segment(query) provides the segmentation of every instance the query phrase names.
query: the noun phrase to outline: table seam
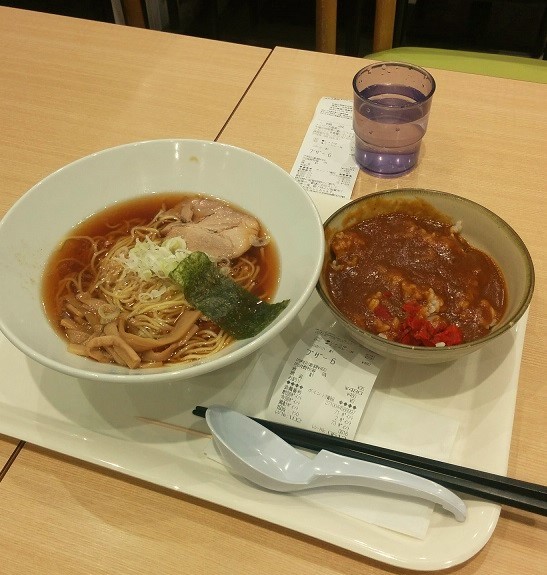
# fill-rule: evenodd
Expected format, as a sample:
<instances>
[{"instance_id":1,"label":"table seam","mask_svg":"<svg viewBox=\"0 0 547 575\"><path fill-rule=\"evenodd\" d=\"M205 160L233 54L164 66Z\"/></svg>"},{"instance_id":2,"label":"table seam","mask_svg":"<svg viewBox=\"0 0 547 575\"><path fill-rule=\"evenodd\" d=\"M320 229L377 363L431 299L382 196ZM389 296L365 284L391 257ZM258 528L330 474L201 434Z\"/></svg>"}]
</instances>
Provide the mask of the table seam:
<instances>
[{"instance_id":1,"label":"table seam","mask_svg":"<svg viewBox=\"0 0 547 575\"><path fill-rule=\"evenodd\" d=\"M21 439L16 446L8 459L0 471L0 483L7 473L20 452L27 443Z\"/></svg>"},{"instance_id":2,"label":"table seam","mask_svg":"<svg viewBox=\"0 0 547 575\"><path fill-rule=\"evenodd\" d=\"M274 50L271 48L268 54L262 63L250 82L237 102L226 120L220 129L214 140L216 143L222 135L227 126L245 98L252 86L271 56Z\"/></svg>"}]
</instances>

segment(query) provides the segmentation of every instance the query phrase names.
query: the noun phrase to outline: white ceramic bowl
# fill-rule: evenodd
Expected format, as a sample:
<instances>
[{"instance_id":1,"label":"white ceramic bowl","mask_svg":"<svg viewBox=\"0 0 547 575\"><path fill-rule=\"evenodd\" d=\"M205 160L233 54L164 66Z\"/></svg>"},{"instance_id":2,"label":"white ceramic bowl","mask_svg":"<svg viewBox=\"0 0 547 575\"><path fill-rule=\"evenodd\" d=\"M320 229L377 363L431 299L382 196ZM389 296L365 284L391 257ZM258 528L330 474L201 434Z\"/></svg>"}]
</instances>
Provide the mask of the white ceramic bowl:
<instances>
[{"instance_id":1,"label":"white ceramic bowl","mask_svg":"<svg viewBox=\"0 0 547 575\"><path fill-rule=\"evenodd\" d=\"M514 230L498 216L483 206L467 199L451 194L431 190L415 189L398 189L371 194L348 203L328 218L324 225L326 242L324 268L318 283L318 293L351 337L367 348L383 356L412 363L429 364L452 361L477 350L498 337L513 326L522 316L528 307L532 297L534 286L534 270L532 261L526 246ZM423 347L407 345L388 340L361 329L347 319L330 298L324 277L324 270L332 258L330 244L335 233L380 213L388 213L400 210L404 211L408 202L412 203L417 199L423 201L445 216L453 223L461 221L463 226L461 235L473 246L487 253L497 264L504 276L508 294L507 308L499 323L484 337L464 344L442 347Z\"/></svg>"},{"instance_id":2,"label":"white ceramic bowl","mask_svg":"<svg viewBox=\"0 0 547 575\"><path fill-rule=\"evenodd\" d=\"M223 367L257 350L282 331L296 315L314 290L323 260L323 227L315 206L305 191L282 169L264 158L245 150L214 142L190 140L158 140L129 144L101 151L69 164L38 183L16 202L0 223L0 260L2 264L2 280L0 284L0 329L11 342L29 357L50 368L78 378L120 383L171 381L197 376ZM118 366L102 364L68 353L65 342L55 331L45 315L41 298L42 273L49 256L71 229L91 215L117 202L148 194L179 191L201 193L227 200L255 215L267 228L276 242L280 259L280 282L274 301L290 299L290 304L276 320L256 337L235 342L209 359L191 364L151 369L132 370Z\"/></svg>"}]
</instances>

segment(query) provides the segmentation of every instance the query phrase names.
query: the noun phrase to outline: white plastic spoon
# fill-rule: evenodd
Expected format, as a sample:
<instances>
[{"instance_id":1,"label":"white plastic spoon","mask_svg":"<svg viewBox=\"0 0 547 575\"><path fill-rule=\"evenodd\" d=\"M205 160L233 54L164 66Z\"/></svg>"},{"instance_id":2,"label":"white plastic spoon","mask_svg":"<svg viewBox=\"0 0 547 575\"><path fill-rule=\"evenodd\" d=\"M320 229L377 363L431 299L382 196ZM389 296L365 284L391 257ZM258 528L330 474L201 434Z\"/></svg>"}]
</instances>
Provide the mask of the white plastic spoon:
<instances>
[{"instance_id":1,"label":"white plastic spoon","mask_svg":"<svg viewBox=\"0 0 547 575\"><path fill-rule=\"evenodd\" d=\"M314 458L310 458L295 449L281 438L252 419L238 412L222 406L212 406L206 410L206 420L211 431L215 447L228 465L238 474L256 484L273 491L288 492L328 486L359 486L396 494L420 498L440 505L453 514L458 521L464 521L466 517L466 507L464 502L452 492L436 483L418 476L385 466L338 455L325 450L320 451Z\"/></svg>"}]
</instances>

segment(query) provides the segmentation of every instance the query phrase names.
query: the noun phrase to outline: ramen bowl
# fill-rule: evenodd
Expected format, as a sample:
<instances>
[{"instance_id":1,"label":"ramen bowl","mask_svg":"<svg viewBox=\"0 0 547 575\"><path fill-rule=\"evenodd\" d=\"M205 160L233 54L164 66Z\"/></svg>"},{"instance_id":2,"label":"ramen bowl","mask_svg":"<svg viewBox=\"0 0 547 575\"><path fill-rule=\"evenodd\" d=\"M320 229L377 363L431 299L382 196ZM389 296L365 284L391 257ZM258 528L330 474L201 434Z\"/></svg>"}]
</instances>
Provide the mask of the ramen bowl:
<instances>
[{"instance_id":1,"label":"ramen bowl","mask_svg":"<svg viewBox=\"0 0 547 575\"><path fill-rule=\"evenodd\" d=\"M190 140L158 140L134 143L100 151L63 167L35 185L16 202L0 222L0 260L3 266L0 287L0 329L9 341L31 359L49 368L76 378L119 383L177 381L220 369L255 352L282 331L297 314L314 290L323 260L323 227L316 208L305 191L282 169L264 158L245 150L215 142ZM44 269L52 254L75 226L112 205L136 198L169 192L201 194L218 198L255 216L268 232L276 245L279 262L279 280L272 301L290 300L286 308L266 327L254 337L237 340L204 359L152 368L133 369L110 363L102 363L68 352L66 340L55 330L44 310L43 281Z\"/></svg>"},{"instance_id":2,"label":"ramen bowl","mask_svg":"<svg viewBox=\"0 0 547 575\"><path fill-rule=\"evenodd\" d=\"M397 189L372 194L350 202L329 217L324 223L325 241L324 263L317 288L319 294L336 318L338 322L352 338L367 348L387 358L420 364L433 364L453 361L490 344L514 326L527 310L532 297L534 286L534 270L532 261L526 246L514 230L503 220L485 207L465 198L439 191L418 189ZM461 237L470 245L488 255L504 278L506 298L506 305L503 314L493 326L481 337L453 345L438 344L429 346L403 343L382 336L357 325L340 308L346 306L336 304L327 280L327 274L332 272L331 265L335 258L331 244L336 233L381 214L390 214L400 212L432 219L439 222L461 227ZM359 299L358 306L370 305L373 310L378 301L365 300L362 286L355 284L350 291ZM381 235L380 250L389 250L390 240L389 235ZM392 295L387 289L384 296L388 298ZM394 290L400 290L400 284L395 284ZM404 315L400 323L405 321Z\"/></svg>"}]
</instances>

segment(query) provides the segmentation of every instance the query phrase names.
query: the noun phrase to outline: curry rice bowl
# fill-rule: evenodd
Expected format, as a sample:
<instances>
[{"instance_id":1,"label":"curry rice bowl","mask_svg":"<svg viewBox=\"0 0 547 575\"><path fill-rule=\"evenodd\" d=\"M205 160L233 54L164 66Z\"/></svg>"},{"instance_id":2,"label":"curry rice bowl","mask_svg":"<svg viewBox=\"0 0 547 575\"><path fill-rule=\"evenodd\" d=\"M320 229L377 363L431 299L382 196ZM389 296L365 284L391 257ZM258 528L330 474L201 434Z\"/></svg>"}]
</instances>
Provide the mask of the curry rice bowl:
<instances>
[{"instance_id":1,"label":"curry rice bowl","mask_svg":"<svg viewBox=\"0 0 547 575\"><path fill-rule=\"evenodd\" d=\"M364 346L386 357L417 363L440 363L454 360L480 348L511 328L525 312L530 302L534 287L534 271L532 261L524 243L510 226L490 210L465 198L438 191L417 189L399 189L376 193L354 200L333 214L324 224L326 242L324 263L318 286L318 293L350 335ZM451 253L450 248L472 257L473 279L464 279L462 289L465 295L443 292L444 287L452 284L454 277L438 275L452 269L446 263L463 261L456 252ZM352 243L366 245L374 240L375 233L380 254L378 268L366 269L373 260L372 252L361 261L357 249L348 247ZM455 299L462 315L452 322L444 317L450 299ZM354 277L360 273L359 268L369 281L371 291L367 296L364 284L357 286ZM466 307L469 303L467 294L474 291L479 305L472 315ZM421 241L410 246L402 231L406 225ZM474 333L464 321L466 313L469 325L478 318L486 325ZM429 254L437 254L439 260L429 267L429 279L424 275ZM401 316L394 319L394 302L402 297ZM353 294L360 293L359 302L344 302L339 294L345 294L350 301ZM484 294L480 292L481 277L488 268ZM339 282L336 277L351 268L351 274ZM384 284L375 283L376 278L387 278ZM405 255L407 268L400 264ZM431 246L432 238L436 238L437 246ZM370 238L363 237L367 228Z\"/></svg>"}]
</instances>

